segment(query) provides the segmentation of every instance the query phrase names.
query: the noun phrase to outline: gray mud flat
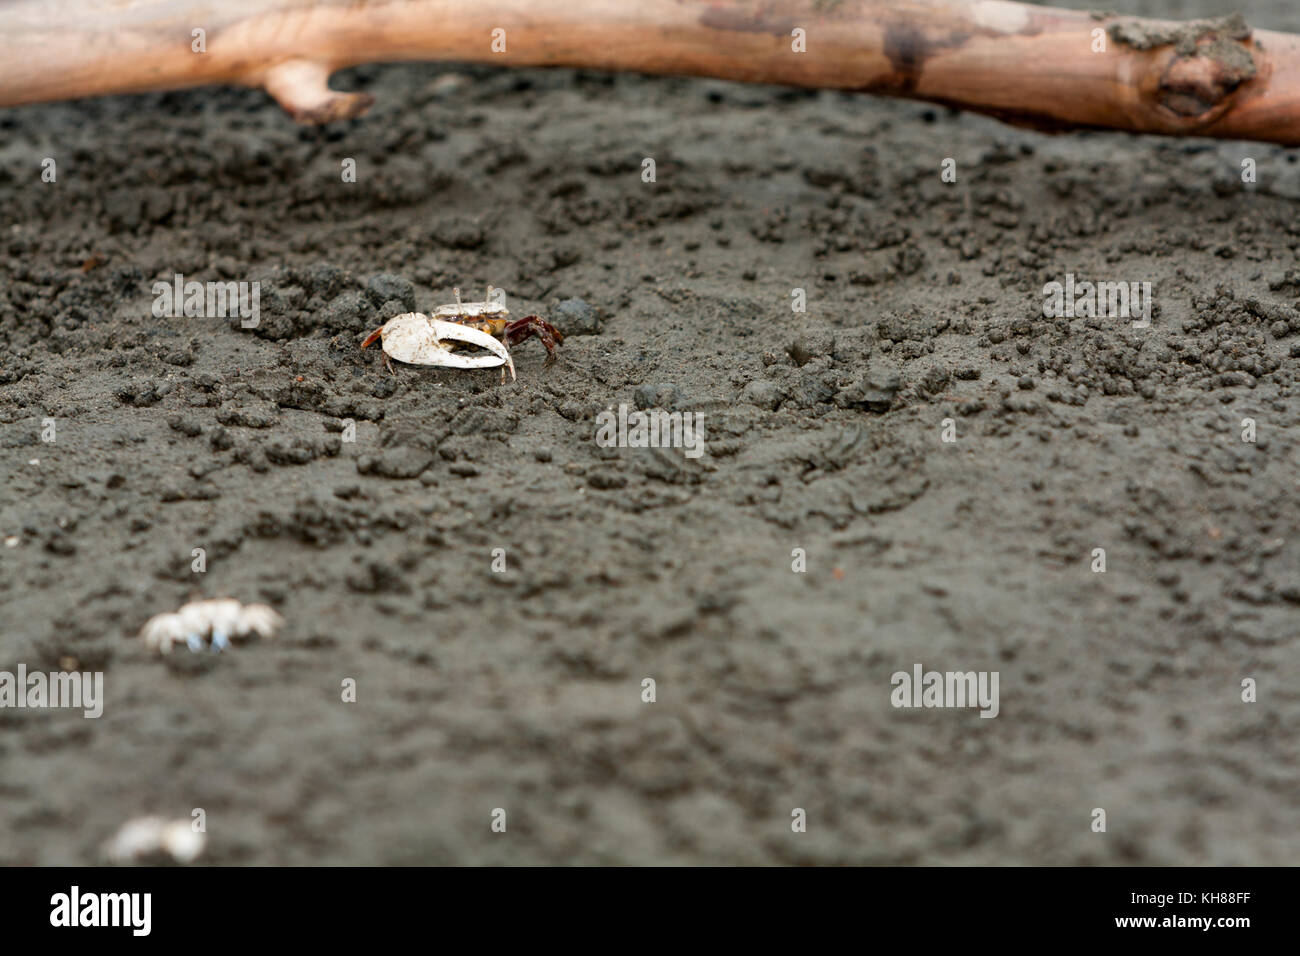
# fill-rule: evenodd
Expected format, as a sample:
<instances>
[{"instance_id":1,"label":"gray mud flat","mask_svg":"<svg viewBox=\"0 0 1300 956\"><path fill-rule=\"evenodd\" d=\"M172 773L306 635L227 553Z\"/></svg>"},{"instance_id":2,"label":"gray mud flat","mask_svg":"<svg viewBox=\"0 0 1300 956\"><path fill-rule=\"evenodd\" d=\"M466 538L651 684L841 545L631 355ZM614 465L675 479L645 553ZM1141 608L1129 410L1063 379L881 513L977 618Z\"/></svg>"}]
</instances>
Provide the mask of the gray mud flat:
<instances>
[{"instance_id":1,"label":"gray mud flat","mask_svg":"<svg viewBox=\"0 0 1300 956\"><path fill-rule=\"evenodd\" d=\"M1096 135L1048 138L914 104L684 80L414 66L361 69L335 79L379 98L368 118L328 131L296 129L259 92L214 90L3 111L0 123L0 670L78 668L105 673L105 715L0 708L0 864L80 864L127 818L206 810L211 864L599 863L1282 864L1298 860L1300 572L1300 167L1284 149ZM359 339L389 316L491 284L506 289L513 314L540 313L569 333L552 368L536 340L514 349L519 381L502 386L497 373L385 366ZM269 602L287 618L280 636L215 655L152 656L134 637L145 620L198 594ZM598 446L596 415L621 404L703 414L707 453ZM1154 306L1149 329L1122 318L1044 318L1042 288L1071 274L1086 281L1151 281ZM186 279L260 281L260 323L152 316L153 282ZM891 706L892 674L930 669L1000 673L1000 713ZM1300 15L1283 3L1244 8L1255 26L1300 30ZM1126 11L1190 16L1228 12L1209 3L1128 5ZM58 183L40 182L42 158L56 158ZM1242 158L1257 161L1258 184L1241 183ZM940 180L943 159L957 160L958 182ZM1243 679L1258 681L1258 702L1242 702ZM491 832L493 809L507 811L507 833Z\"/></svg>"}]
</instances>

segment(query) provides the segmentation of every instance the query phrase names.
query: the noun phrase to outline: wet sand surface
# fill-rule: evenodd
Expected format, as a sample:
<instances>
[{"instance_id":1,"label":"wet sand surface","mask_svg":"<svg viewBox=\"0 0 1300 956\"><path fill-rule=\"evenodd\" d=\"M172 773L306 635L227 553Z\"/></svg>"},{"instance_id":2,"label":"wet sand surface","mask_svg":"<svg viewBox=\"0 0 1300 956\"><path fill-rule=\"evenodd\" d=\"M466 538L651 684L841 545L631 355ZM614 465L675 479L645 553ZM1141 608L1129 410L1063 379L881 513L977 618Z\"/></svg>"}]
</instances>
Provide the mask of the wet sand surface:
<instances>
[{"instance_id":1,"label":"wet sand surface","mask_svg":"<svg viewBox=\"0 0 1300 956\"><path fill-rule=\"evenodd\" d=\"M206 814L211 864L1286 864L1298 859L1300 408L1300 165L1280 147L1093 134L1047 137L916 103L701 81L428 65L357 68L334 81L378 98L364 119L327 130L295 128L261 92L217 89L0 111L0 670L77 668L104 672L104 714L0 708L0 864L93 863L101 842L132 816ZM490 283L506 290L512 315L540 314L567 333L553 367L536 339L513 349L519 380L502 386L498 372L396 367L357 343L391 315L434 307ZM217 654L152 655L135 637L144 621L197 595L267 602L286 617L280 635ZM702 414L706 453L598 445L597 414L620 406ZM1000 710L894 708L890 675L924 669L999 672ZM1152 319L1043 317L1044 284L1077 280L1152 283ZM153 282L259 281L260 321L153 316ZM1300 10L1279 1L1241 7L1255 27L1300 31ZM1115 4L1126 12L1187 18L1232 12L1207 2ZM57 158L57 184L40 183L42 158ZM1256 160L1258 183L1241 183L1242 159ZM1242 702L1243 679L1258 681L1258 702Z\"/></svg>"}]
</instances>

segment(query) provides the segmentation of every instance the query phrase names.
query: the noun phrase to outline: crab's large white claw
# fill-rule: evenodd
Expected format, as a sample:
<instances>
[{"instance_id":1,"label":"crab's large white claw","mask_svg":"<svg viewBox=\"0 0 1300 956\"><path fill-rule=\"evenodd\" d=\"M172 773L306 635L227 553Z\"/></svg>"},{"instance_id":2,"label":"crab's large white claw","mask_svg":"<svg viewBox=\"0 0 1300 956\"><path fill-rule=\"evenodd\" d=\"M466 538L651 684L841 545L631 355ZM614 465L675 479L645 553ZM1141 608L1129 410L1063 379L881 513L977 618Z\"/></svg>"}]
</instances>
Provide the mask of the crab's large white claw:
<instances>
[{"instance_id":1,"label":"crab's large white claw","mask_svg":"<svg viewBox=\"0 0 1300 956\"><path fill-rule=\"evenodd\" d=\"M516 377L512 359L506 347L500 341L484 332L462 324L445 322L438 320L430 320L434 334L438 340L453 340L475 345L490 351L493 355L483 356L464 356L452 351L446 351L440 356L438 364L456 368L491 368L505 365L509 368L512 380Z\"/></svg>"}]
</instances>

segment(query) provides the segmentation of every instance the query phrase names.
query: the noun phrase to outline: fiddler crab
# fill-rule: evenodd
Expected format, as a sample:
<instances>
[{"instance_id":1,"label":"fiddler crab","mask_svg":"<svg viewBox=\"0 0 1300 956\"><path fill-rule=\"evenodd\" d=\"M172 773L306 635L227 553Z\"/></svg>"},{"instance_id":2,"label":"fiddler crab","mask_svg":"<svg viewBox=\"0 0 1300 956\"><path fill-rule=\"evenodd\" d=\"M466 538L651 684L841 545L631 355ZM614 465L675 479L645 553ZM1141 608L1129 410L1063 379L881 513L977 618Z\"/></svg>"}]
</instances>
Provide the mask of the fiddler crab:
<instances>
[{"instance_id":1,"label":"fiddler crab","mask_svg":"<svg viewBox=\"0 0 1300 956\"><path fill-rule=\"evenodd\" d=\"M466 369L508 367L512 381L516 373L508 348L536 335L547 351L546 365L555 362L555 346L563 340L563 334L552 325L534 314L512 321L504 303L495 299L493 287L489 284L485 300L480 302L462 302L459 288L455 289L456 302L438 307L432 314L406 313L393 317L363 340L360 347L365 348L381 338L386 367L392 372L391 358L409 364ZM454 351L461 343L478 346L492 354L462 355Z\"/></svg>"},{"instance_id":2,"label":"fiddler crab","mask_svg":"<svg viewBox=\"0 0 1300 956\"><path fill-rule=\"evenodd\" d=\"M189 602L173 613L164 613L151 618L141 630L140 636L147 646L164 654L170 653L173 644L183 641L193 653L208 647L214 652L219 652L230 646L232 638L243 639L254 633L263 638L271 638L283 622L281 615L265 604L244 605L233 599L212 599Z\"/></svg>"}]
</instances>

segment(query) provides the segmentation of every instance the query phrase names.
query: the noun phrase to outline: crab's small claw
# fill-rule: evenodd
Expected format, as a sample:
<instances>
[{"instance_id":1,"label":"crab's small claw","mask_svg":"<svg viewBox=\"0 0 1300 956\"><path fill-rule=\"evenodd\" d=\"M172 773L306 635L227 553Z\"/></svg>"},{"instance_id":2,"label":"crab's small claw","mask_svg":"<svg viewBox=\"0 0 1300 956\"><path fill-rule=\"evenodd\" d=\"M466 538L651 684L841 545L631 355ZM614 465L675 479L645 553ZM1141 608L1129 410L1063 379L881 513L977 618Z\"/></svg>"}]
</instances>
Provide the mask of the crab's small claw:
<instances>
[{"instance_id":1,"label":"crab's small claw","mask_svg":"<svg viewBox=\"0 0 1300 956\"><path fill-rule=\"evenodd\" d=\"M201 635L197 633L191 632L185 636L186 643L191 652L199 653L203 648L203 641Z\"/></svg>"},{"instance_id":2,"label":"crab's small claw","mask_svg":"<svg viewBox=\"0 0 1300 956\"><path fill-rule=\"evenodd\" d=\"M435 320L429 320L433 334L438 341L451 340L478 346L494 354L488 355L467 356L447 350L439 358L438 364L448 367L469 369L474 368L490 368L504 365L509 368L512 381L516 377L512 359L506 346L493 336L466 325Z\"/></svg>"},{"instance_id":3,"label":"crab's small claw","mask_svg":"<svg viewBox=\"0 0 1300 956\"><path fill-rule=\"evenodd\" d=\"M385 327L381 327L371 333L362 341L361 346L363 349L368 347L381 338Z\"/></svg>"}]
</instances>

